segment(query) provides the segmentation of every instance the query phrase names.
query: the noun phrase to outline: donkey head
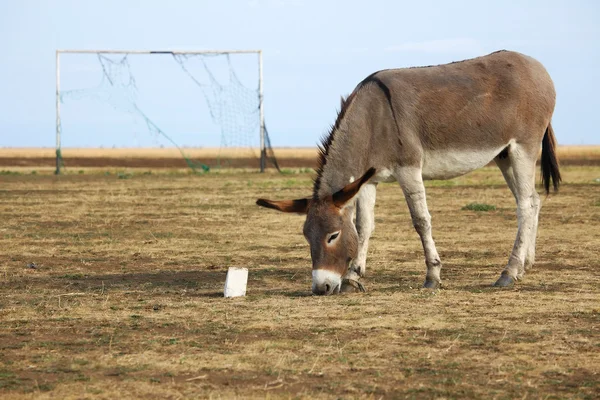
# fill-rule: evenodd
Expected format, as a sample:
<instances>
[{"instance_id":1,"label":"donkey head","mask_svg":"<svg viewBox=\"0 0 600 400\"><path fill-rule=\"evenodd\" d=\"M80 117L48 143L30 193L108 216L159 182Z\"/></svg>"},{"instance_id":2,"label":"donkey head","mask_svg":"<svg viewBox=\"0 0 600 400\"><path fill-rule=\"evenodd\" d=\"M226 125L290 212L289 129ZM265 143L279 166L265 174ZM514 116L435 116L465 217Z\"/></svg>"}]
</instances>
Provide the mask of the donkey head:
<instances>
[{"instance_id":1,"label":"donkey head","mask_svg":"<svg viewBox=\"0 0 600 400\"><path fill-rule=\"evenodd\" d=\"M312 262L312 292L319 295L327 295L340 292L342 277L346 274L350 261L356 257L358 252L358 235L353 221L354 207L354 199L360 189L375 173L375 169L371 168L359 179L347 185L337 192L324 198L318 198L277 201L258 199L256 203L261 206L278 210L284 212L298 213L307 215L303 230L304 235L310 246Z\"/></svg>"}]
</instances>

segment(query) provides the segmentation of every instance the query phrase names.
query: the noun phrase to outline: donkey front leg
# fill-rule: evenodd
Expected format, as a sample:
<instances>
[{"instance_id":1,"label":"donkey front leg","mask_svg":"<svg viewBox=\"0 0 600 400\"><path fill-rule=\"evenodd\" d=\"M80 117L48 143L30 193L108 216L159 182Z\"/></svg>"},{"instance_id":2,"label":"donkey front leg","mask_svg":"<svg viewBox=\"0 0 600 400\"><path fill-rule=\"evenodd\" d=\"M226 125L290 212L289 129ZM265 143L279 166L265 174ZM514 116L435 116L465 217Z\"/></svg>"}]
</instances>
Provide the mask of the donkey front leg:
<instances>
[{"instance_id":1,"label":"donkey front leg","mask_svg":"<svg viewBox=\"0 0 600 400\"><path fill-rule=\"evenodd\" d=\"M356 227L358 235L358 254L356 258L351 261L350 266L345 278L357 281L366 274L366 263L369 240L374 228L375 223L374 216L374 209L376 198L377 183L371 183L363 186L358 195L356 209Z\"/></svg>"},{"instance_id":2,"label":"donkey front leg","mask_svg":"<svg viewBox=\"0 0 600 400\"><path fill-rule=\"evenodd\" d=\"M422 173L420 168L405 168L400 168L397 179L401 186L410 211L413 224L420 237L424 250L427 269L426 279L424 285L425 288L436 289L441 285L440 272L442 265L432 236L431 223L431 217L428 211L426 200L425 189L422 178Z\"/></svg>"}]
</instances>

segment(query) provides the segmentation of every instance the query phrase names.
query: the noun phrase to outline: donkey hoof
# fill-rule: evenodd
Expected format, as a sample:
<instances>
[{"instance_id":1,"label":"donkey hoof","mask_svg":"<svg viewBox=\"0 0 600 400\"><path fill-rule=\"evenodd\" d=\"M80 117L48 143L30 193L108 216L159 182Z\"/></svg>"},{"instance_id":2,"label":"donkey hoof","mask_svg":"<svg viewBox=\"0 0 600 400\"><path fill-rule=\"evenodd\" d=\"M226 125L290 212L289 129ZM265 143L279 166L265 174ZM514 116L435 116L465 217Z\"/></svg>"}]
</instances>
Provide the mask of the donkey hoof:
<instances>
[{"instance_id":1,"label":"donkey hoof","mask_svg":"<svg viewBox=\"0 0 600 400\"><path fill-rule=\"evenodd\" d=\"M440 288L441 284L439 281L426 279L425 284L424 282L423 288L428 289L436 289Z\"/></svg>"},{"instance_id":2,"label":"donkey hoof","mask_svg":"<svg viewBox=\"0 0 600 400\"><path fill-rule=\"evenodd\" d=\"M514 286L515 282L515 279L507 274L503 273L500 277L493 285L495 287L510 287Z\"/></svg>"},{"instance_id":3,"label":"donkey hoof","mask_svg":"<svg viewBox=\"0 0 600 400\"><path fill-rule=\"evenodd\" d=\"M340 291L340 293L353 293L366 292L366 290L363 284L356 280L352 279L343 279Z\"/></svg>"}]
</instances>

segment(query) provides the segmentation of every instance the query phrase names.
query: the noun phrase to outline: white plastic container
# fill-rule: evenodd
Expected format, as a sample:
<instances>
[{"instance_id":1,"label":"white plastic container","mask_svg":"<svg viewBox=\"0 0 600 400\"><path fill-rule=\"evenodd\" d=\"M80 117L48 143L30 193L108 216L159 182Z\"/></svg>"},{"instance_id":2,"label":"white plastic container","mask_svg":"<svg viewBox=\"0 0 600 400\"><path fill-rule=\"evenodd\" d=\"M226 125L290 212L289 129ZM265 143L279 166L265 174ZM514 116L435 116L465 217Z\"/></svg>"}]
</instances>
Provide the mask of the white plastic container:
<instances>
[{"instance_id":1,"label":"white plastic container","mask_svg":"<svg viewBox=\"0 0 600 400\"><path fill-rule=\"evenodd\" d=\"M248 276L248 269L246 268L230 267L228 270L224 290L224 297L234 297L245 296L246 292Z\"/></svg>"}]
</instances>

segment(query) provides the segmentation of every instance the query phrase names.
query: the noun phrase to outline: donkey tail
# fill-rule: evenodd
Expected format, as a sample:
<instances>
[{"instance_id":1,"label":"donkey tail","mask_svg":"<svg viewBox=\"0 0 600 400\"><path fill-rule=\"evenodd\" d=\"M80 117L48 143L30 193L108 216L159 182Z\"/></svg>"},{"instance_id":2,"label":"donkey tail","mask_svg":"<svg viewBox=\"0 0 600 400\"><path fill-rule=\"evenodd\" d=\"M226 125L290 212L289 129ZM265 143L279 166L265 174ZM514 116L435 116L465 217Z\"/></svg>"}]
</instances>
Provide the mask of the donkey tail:
<instances>
[{"instance_id":1,"label":"donkey tail","mask_svg":"<svg viewBox=\"0 0 600 400\"><path fill-rule=\"evenodd\" d=\"M550 180L552 180L554 191L557 191L561 180L558 161L556 154L557 143L552 126L549 124L544 135L542 142L541 168L542 176L542 180L546 193L549 194L550 188Z\"/></svg>"}]
</instances>

